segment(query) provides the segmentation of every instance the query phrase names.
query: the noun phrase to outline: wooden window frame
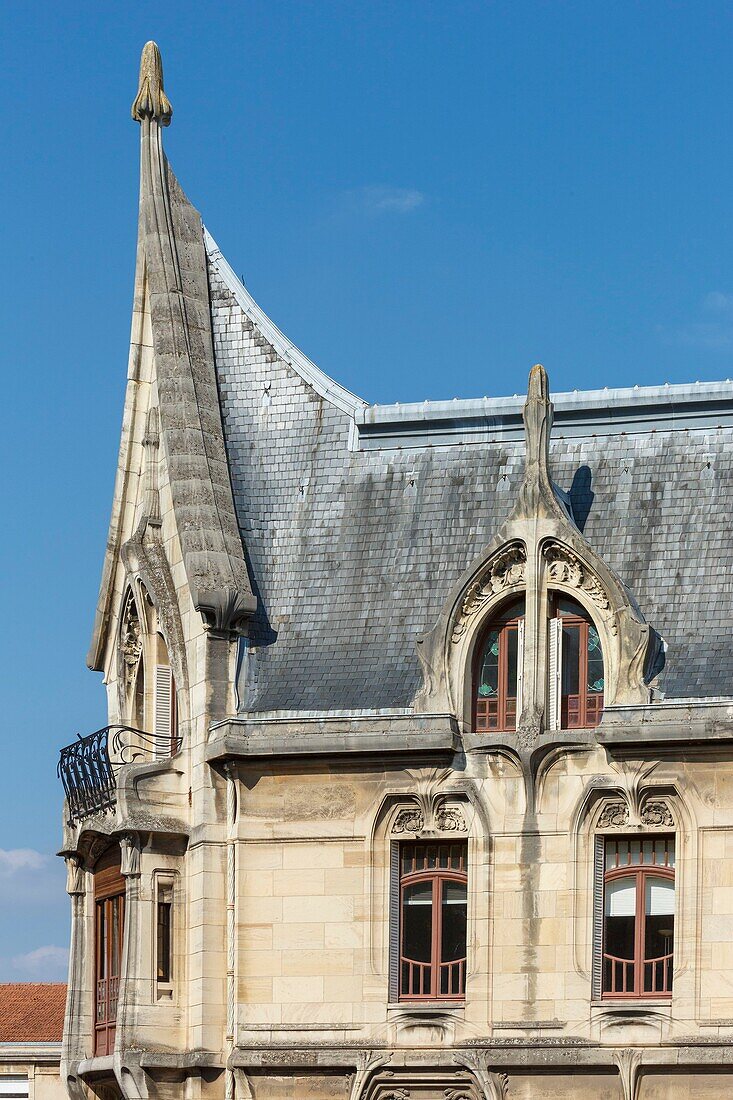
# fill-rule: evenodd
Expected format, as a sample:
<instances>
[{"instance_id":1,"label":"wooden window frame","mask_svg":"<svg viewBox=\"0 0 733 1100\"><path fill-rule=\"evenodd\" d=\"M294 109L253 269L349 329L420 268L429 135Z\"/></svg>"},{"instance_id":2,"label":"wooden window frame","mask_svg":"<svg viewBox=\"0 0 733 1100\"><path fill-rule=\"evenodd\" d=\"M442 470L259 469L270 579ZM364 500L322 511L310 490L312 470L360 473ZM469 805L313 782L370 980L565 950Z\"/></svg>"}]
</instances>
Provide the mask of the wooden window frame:
<instances>
[{"instance_id":1,"label":"wooden window frame","mask_svg":"<svg viewBox=\"0 0 733 1100\"><path fill-rule=\"evenodd\" d=\"M673 991L674 934L672 938L672 950L665 955L649 959L645 958L646 910L646 880L651 877L665 879L673 884L676 898L676 877L674 865L650 863L630 863L606 869L606 850L609 842L640 842L643 848L644 841L665 842L668 854L670 841L673 853L675 848L675 835L637 834L602 838L603 856L603 873L601 883L602 899L602 950L600 971L601 995L603 1001L671 999ZM631 961L606 953L606 924L605 901L607 884L626 879L635 879L634 954ZM644 990L646 967L652 965L653 985L657 985L657 966L661 967L661 988ZM628 966L633 969L633 987L628 989ZM607 983L607 965L610 961L612 981ZM617 967L622 975L621 982L617 980ZM619 983L623 989L615 988ZM656 860L654 847L652 851Z\"/></svg>"},{"instance_id":2,"label":"wooden window frame","mask_svg":"<svg viewBox=\"0 0 733 1100\"><path fill-rule=\"evenodd\" d=\"M476 649L472 672L472 696L473 702L472 725L474 732L492 734L516 730L521 709L524 628L525 609L511 619L493 618L483 631ZM492 699L479 695L481 670L489 634L496 629L499 633L498 678L498 692L495 700L497 724L494 728L488 725L488 706ZM517 675L516 696L509 696L507 691L508 667L508 640L510 633L517 633ZM485 709L485 714L479 712ZM480 725L480 720L486 724Z\"/></svg>"},{"instance_id":3,"label":"wooden window frame","mask_svg":"<svg viewBox=\"0 0 733 1100\"><path fill-rule=\"evenodd\" d=\"M598 629L591 617L572 597L565 597L579 607L578 613L562 610L559 606L559 598L555 596L552 621L559 622L558 634L561 638L563 626L577 627L579 631L578 680L578 688L586 686L585 690L580 690L578 695L563 695L562 686L566 658L565 648L556 640L559 650L554 659L555 671L550 667L550 675L557 676L556 699L557 717L551 723L552 728L561 729L594 729L600 724L603 713L605 692L592 693L587 690L588 676L588 639L589 629L593 628L598 633L605 679L606 661ZM570 723L570 700L577 700L577 711ZM554 665L551 659L550 666Z\"/></svg>"},{"instance_id":4,"label":"wooden window frame","mask_svg":"<svg viewBox=\"0 0 733 1100\"><path fill-rule=\"evenodd\" d=\"M105 1056L114 1053L124 942L126 882L120 871L120 849L112 849L100 858L94 873L94 1046L95 1056ZM113 951L112 937L110 931L116 914L118 926L117 956Z\"/></svg>"},{"instance_id":5,"label":"wooden window frame","mask_svg":"<svg viewBox=\"0 0 733 1100\"><path fill-rule=\"evenodd\" d=\"M399 913L398 965L397 984L398 999L400 1003L450 1002L461 1003L465 1001L467 954L467 935L466 940L466 953L462 958L445 963L441 961L442 925L442 899L444 884L453 882L468 886L468 863L467 842L440 841L436 842L406 842L395 846L399 854L399 881L398 885ZM404 894L406 888L421 883L430 883L432 887L431 959L429 964L413 960L404 952ZM425 850L427 859L430 850L436 850L435 867L416 870L406 873L403 869L403 853L409 848ZM452 857L450 849L460 849L460 869L444 868L438 866L439 861L438 850L449 849L449 863ZM441 972L448 967L448 984L453 985L453 968L457 968L458 993L440 993ZM415 985L413 968L419 968L421 990L429 983L429 992L411 992ZM408 983L404 979L404 966L410 967Z\"/></svg>"}]
</instances>

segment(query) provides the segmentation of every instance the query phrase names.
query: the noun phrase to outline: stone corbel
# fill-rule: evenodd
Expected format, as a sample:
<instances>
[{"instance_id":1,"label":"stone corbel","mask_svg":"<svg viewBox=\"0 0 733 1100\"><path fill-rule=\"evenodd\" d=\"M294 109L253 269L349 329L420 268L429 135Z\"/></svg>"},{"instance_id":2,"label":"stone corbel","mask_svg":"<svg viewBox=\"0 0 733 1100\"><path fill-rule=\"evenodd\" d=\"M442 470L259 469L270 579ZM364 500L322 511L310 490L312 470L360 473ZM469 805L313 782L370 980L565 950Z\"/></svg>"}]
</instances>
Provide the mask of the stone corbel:
<instances>
[{"instance_id":1,"label":"stone corbel","mask_svg":"<svg viewBox=\"0 0 733 1100\"><path fill-rule=\"evenodd\" d=\"M140 863L141 851L141 846L139 834L131 832L121 836L119 841L121 853L121 865L120 870L122 875L126 877L136 877L140 875L141 871Z\"/></svg>"},{"instance_id":2,"label":"stone corbel","mask_svg":"<svg viewBox=\"0 0 733 1100\"><path fill-rule=\"evenodd\" d=\"M506 1074L492 1070L489 1065L489 1059L488 1052L465 1050L453 1055L455 1063L469 1070L475 1079L484 1097L488 1100L506 1100L508 1094L509 1080Z\"/></svg>"},{"instance_id":3,"label":"stone corbel","mask_svg":"<svg viewBox=\"0 0 733 1100\"><path fill-rule=\"evenodd\" d=\"M85 876L81 857L77 855L64 856L67 876L66 883L66 891L70 896L79 895L84 895L86 891Z\"/></svg>"}]
</instances>

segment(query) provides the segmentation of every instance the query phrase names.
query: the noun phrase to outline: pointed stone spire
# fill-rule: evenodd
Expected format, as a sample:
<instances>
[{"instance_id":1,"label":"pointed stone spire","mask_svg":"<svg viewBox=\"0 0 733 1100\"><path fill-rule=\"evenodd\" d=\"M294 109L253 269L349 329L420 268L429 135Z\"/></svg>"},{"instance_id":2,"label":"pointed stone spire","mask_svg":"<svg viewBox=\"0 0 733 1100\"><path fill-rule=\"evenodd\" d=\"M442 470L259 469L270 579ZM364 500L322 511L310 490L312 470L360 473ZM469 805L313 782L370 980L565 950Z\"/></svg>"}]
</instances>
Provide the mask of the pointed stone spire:
<instances>
[{"instance_id":1,"label":"pointed stone spire","mask_svg":"<svg viewBox=\"0 0 733 1100\"><path fill-rule=\"evenodd\" d=\"M161 54L155 41L148 41L143 47L140 64L139 88L131 109L132 119L138 122L152 119L162 126L170 125L173 110L163 88L163 72Z\"/></svg>"},{"instance_id":2,"label":"pointed stone spire","mask_svg":"<svg viewBox=\"0 0 733 1100\"><path fill-rule=\"evenodd\" d=\"M536 364L531 370L529 377L527 398L523 411L526 445L526 471L528 476L531 470L535 475L549 481L549 440L553 417L552 406L549 396L549 384L546 371L541 364Z\"/></svg>"}]
</instances>

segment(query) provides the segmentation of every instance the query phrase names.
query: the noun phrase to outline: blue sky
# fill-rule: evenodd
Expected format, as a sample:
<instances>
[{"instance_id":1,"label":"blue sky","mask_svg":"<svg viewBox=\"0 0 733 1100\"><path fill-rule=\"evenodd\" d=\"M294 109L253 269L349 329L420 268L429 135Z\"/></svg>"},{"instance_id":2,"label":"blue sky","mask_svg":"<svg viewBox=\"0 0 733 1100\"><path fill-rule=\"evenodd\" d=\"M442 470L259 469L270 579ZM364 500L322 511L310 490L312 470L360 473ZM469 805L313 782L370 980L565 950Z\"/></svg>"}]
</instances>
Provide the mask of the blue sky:
<instances>
[{"instance_id":1,"label":"blue sky","mask_svg":"<svg viewBox=\"0 0 733 1100\"><path fill-rule=\"evenodd\" d=\"M105 723L104 689L85 664L113 487L126 367L136 230L138 131L129 117L141 45L151 36L160 43L174 116L165 144L179 179L231 263L278 326L327 372L367 400L384 402L521 393L532 362L545 362L554 390L733 377L733 66L733 7L728 3L584 3L350 2L124 3L10 3L5 2L0 64L4 171L0 177L5 243L0 300L4 391L1 406L4 630L0 636L4 718L0 797L0 980L63 977L68 914L59 848L61 798L54 767L59 746Z\"/></svg>"}]
</instances>

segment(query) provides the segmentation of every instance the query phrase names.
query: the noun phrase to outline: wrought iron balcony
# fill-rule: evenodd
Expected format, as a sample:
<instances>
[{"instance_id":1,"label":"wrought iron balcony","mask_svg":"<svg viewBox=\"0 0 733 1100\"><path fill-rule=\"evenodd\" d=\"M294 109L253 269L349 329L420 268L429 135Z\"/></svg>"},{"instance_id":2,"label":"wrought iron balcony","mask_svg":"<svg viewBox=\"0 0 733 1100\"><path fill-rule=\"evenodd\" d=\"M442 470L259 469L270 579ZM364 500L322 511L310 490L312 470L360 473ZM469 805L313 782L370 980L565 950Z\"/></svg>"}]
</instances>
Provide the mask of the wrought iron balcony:
<instances>
[{"instance_id":1,"label":"wrought iron balcony","mask_svg":"<svg viewBox=\"0 0 733 1100\"><path fill-rule=\"evenodd\" d=\"M103 728L61 749L57 772L62 782L67 799L70 824L96 813L114 809L117 797L116 772L124 765L143 761L168 758L180 751L181 739L177 736L152 734L123 725L111 725Z\"/></svg>"}]
</instances>

